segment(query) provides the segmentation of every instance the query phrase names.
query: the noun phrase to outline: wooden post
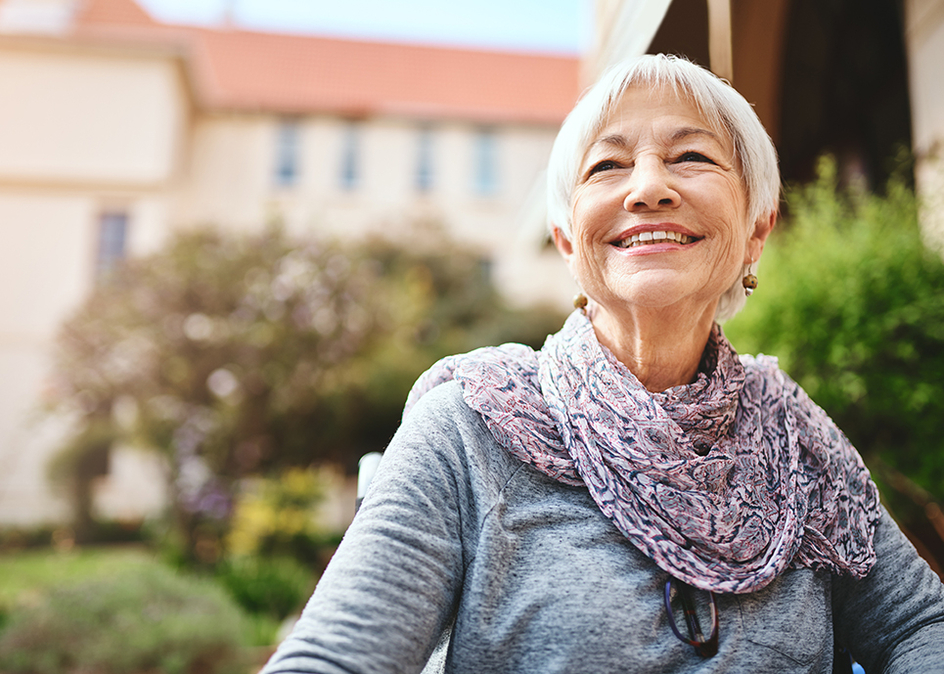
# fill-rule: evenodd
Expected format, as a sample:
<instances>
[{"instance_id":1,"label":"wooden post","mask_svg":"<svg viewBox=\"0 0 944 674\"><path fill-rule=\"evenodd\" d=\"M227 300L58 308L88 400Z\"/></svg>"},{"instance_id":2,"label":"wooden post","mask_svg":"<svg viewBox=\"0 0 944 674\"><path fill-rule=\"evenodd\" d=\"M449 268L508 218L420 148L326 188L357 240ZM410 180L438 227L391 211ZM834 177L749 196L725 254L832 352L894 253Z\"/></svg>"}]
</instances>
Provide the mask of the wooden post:
<instances>
[{"instance_id":1,"label":"wooden post","mask_svg":"<svg viewBox=\"0 0 944 674\"><path fill-rule=\"evenodd\" d=\"M711 70L717 75L733 83L733 59L730 0L708 0L709 28L709 54Z\"/></svg>"}]
</instances>

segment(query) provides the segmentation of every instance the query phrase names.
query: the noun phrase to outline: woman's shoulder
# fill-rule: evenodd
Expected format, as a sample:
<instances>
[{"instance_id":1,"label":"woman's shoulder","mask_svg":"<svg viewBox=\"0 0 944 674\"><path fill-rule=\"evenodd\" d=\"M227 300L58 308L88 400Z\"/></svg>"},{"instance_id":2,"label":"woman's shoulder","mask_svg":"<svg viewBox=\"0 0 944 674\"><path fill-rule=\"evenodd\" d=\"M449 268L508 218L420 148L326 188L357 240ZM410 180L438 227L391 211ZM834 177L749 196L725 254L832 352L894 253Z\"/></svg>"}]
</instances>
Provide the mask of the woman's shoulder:
<instances>
[{"instance_id":1,"label":"woman's shoulder","mask_svg":"<svg viewBox=\"0 0 944 674\"><path fill-rule=\"evenodd\" d=\"M777 378L787 374L779 367L779 359L775 356L763 354L752 355L748 354L738 354L738 357L748 376Z\"/></svg>"},{"instance_id":2,"label":"woman's shoulder","mask_svg":"<svg viewBox=\"0 0 944 674\"><path fill-rule=\"evenodd\" d=\"M739 356L745 371L745 379L741 397L743 403L747 398L750 405L763 409L766 414L772 415L785 421L789 418L789 425L798 425L804 434L813 431L828 438L827 444L831 445L840 441L841 432L825 410L819 406L795 380L781 368L777 357L760 354L756 356L744 355ZM843 435L842 444L848 444Z\"/></svg>"},{"instance_id":3,"label":"woman's shoulder","mask_svg":"<svg viewBox=\"0 0 944 674\"><path fill-rule=\"evenodd\" d=\"M481 421L480 417L465 403L461 384L453 378L436 384L417 397L404 413L401 427L424 429L428 431L446 432L470 425L478 425Z\"/></svg>"},{"instance_id":4,"label":"woman's shoulder","mask_svg":"<svg viewBox=\"0 0 944 674\"><path fill-rule=\"evenodd\" d=\"M778 359L771 356L742 356L740 358L745 370L745 381L741 396L742 403L759 410L779 428L787 428L798 436L807 450L817 446L822 448L832 460L847 463L853 471L860 472L865 469L862 460L843 432L824 409L818 405L794 379L779 367Z\"/></svg>"},{"instance_id":5,"label":"woman's shoulder","mask_svg":"<svg viewBox=\"0 0 944 674\"><path fill-rule=\"evenodd\" d=\"M411 392L404 411L404 426L416 432L425 433L436 428L451 435L467 461L473 464L487 464L489 471L504 473L504 469L498 470L494 462L507 463L507 470L514 470L530 455L526 448L536 435L545 443L556 434L538 383L537 353L529 347L519 344L506 344L498 347L488 347L441 360L417 380Z\"/></svg>"},{"instance_id":6,"label":"woman's shoulder","mask_svg":"<svg viewBox=\"0 0 944 674\"><path fill-rule=\"evenodd\" d=\"M449 356L438 361L419 377L414 384L408 396L404 410L404 419L418 401L434 389L447 382L457 380L462 383L462 390L479 391L487 388L491 389L507 387L513 382L537 380L537 356L535 351L529 347L521 344L511 343L493 347L483 347L466 353Z\"/></svg>"},{"instance_id":7,"label":"woman's shoulder","mask_svg":"<svg viewBox=\"0 0 944 674\"><path fill-rule=\"evenodd\" d=\"M509 479L523 464L499 444L485 418L466 402L460 382L453 380L441 383L422 396L405 416L386 453L399 457L419 470L426 471L432 466L445 467L445 472L462 492L471 494L483 513L488 509Z\"/></svg>"},{"instance_id":8,"label":"woman's shoulder","mask_svg":"<svg viewBox=\"0 0 944 674\"><path fill-rule=\"evenodd\" d=\"M745 371L745 389L755 395L760 394L777 397L805 408L812 407L819 409L799 384L786 372L781 368L777 357L764 354L753 355L739 354L739 359Z\"/></svg>"}]
</instances>

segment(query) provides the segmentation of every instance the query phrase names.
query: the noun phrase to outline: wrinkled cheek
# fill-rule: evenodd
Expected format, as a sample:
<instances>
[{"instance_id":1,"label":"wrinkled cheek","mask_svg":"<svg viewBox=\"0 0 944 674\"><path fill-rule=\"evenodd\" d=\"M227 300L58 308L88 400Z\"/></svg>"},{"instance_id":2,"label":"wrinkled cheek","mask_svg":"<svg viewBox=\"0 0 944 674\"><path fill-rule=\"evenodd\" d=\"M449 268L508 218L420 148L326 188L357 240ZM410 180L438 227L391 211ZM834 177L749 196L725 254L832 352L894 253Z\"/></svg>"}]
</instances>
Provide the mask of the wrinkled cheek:
<instances>
[{"instance_id":1,"label":"wrinkled cheek","mask_svg":"<svg viewBox=\"0 0 944 674\"><path fill-rule=\"evenodd\" d=\"M586 258L574 256L569 264L571 273L575 279L582 288L587 289L592 282L591 266Z\"/></svg>"},{"instance_id":2,"label":"wrinkled cheek","mask_svg":"<svg viewBox=\"0 0 944 674\"><path fill-rule=\"evenodd\" d=\"M591 253L591 251L581 247L582 248L575 249L575 253L571 258L569 265L572 274L580 286L586 291L592 291L601 284L602 270L600 262Z\"/></svg>"},{"instance_id":3,"label":"wrinkled cheek","mask_svg":"<svg viewBox=\"0 0 944 674\"><path fill-rule=\"evenodd\" d=\"M741 275L743 271L743 265L746 243L739 240L733 242L727 246L722 256L716 261L715 268L715 273L726 286L733 284Z\"/></svg>"}]
</instances>

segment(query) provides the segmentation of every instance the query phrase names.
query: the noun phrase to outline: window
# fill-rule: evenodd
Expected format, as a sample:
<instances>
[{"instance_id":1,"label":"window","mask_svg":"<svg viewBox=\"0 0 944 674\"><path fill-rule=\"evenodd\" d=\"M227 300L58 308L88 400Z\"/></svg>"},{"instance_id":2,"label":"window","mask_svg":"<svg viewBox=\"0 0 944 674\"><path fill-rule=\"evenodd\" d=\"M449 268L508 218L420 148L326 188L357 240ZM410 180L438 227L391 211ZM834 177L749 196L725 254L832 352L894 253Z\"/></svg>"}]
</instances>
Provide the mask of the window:
<instances>
[{"instance_id":1,"label":"window","mask_svg":"<svg viewBox=\"0 0 944 674\"><path fill-rule=\"evenodd\" d=\"M498 188L497 155L497 139L493 129L481 129L475 138L474 161L474 189L477 194L485 196L495 194Z\"/></svg>"},{"instance_id":2,"label":"window","mask_svg":"<svg viewBox=\"0 0 944 674\"><path fill-rule=\"evenodd\" d=\"M360 181L361 168L360 163L360 128L356 122L349 122L345 129L342 141L340 175L340 184L342 189L347 190L356 189Z\"/></svg>"},{"instance_id":3,"label":"window","mask_svg":"<svg viewBox=\"0 0 944 674\"><path fill-rule=\"evenodd\" d=\"M128 223L127 213L118 211L103 212L99 219L98 241L96 262L95 269L97 278L101 279L106 277L126 257L126 250Z\"/></svg>"},{"instance_id":4,"label":"window","mask_svg":"<svg viewBox=\"0 0 944 674\"><path fill-rule=\"evenodd\" d=\"M285 120L279 124L276 141L276 156L275 179L277 185L284 186L294 185L297 181L299 173L300 137L299 124L293 120Z\"/></svg>"},{"instance_id":5,"label":"window","mask_svg":"<svg viewBox=\"0 0 944 674\"><path fill-rule=\"evenodd\" d=\"M429 126L420 127L417 139L417 159L415 177L415 185L417 190L424 193L431 190L433 183L433 131Z\"/></svg>"}]
</instances>

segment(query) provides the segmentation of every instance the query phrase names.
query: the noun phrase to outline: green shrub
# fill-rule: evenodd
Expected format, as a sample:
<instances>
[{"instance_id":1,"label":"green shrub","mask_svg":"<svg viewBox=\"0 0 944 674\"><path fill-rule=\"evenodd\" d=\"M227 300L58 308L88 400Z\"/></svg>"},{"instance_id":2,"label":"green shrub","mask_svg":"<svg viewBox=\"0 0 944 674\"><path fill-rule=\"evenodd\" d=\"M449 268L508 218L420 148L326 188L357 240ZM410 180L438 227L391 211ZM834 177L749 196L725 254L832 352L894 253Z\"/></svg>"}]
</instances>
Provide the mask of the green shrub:
<instances>
[{"instance_id":1,"label":"green shrub","mask_svg":"<svg viewBox=\"0 0 944 674\"><path fill-rule=\"evenodd\" d=\"M250 613L266 615L280 620L301 609L314 587L315 577L310 570L292 558L235 557L219 565L216 577L242 607Z\"/></svg>"},{"instance_id":2,"label":"green shrub","mask_svg":"<svg viewBox=\"0 0 944 674\"><path fill-rule=\"evenodd\" d=\"M164 568L150 565L113 576L59 585L10 612L8 622L0 637L0 670L8 674L61 674L67 672L94 672L98 674L196 674L230 673L244 668L242 644L248 627L240 611L219 587L208 581L181 577Z\"/></svg>"},{"instance_id":3,"label":"green shrub","mask_svg":"<svg viewBox=\"0 0 944 674\"><path fill-rule=\"evenodd\" d=\"M8 526L0 527L0 553L5 553L16 550L40 547L48 547L54 543L56 532L65 528L51 525L40 525L33 527L14 527Z\"/></svg>"},{"instance_id":4,"label":"green shrub","mask_svg":"<svg viewBox=\"0 0 944 674\"><path fill-rule=\"evenodd\" d=\"M260 478L243 482L244 488L237 498L226 543L228 552L236 556L250 556L260 554L271 556L292 556L303 561L311 556L320 532L317 522L317 507L324 497L324 485L317 470L311 469L291 468L272 478Z\"/></svg>"},{"instance_id":5,"label":"green shrub","mask_svg":"<svg viewBox=\"0 0 944 674\"><path fill-rule=\"evenodd\" d=\"M892 180L883 196L838 190L835 163L827 159L822 162L817 183L788 192L788 217L771 236L759 273L761 284L744 311L725 330L740 352L762 352L780 356L781 364L836 421L879 475L889 466L924 488L929 498L944 498L944 398L940 388L944 377L944 263L939 255L923 246L914 194L902 181ZM900 496L895 506L912 507Z\"/></svg>"},{"instance_id":6,"label":"green shrub","mask_svg":"<svg viewBox=\"0 0 944 674\"><path fill-rule=\"evenodd\" d=\"M127 259L61 327L52 359L56 385L48 399L49 407L75 421L54 471L72 487L77 539L81 543L92 523L90 484L103 470L113 440L161 452L168 460L174 542L188 566L209 567L220 561L232 506L242 480L300 465L334 465L352 472L360 455L384 447L399 424L403 402L415 378L440 356L503 341L543 341L548 326L558 327L562 317L547 311L514 309L499 295L492 282L489 265L466 246L450 242L433 222L416 222L416 237L423 245L402 246L376 238L343 244L316 237L289 236L277 223L254 235L235 235L209 229L181 232L151 256Z\"/></svg>"},{"instance_id":7,"label":"green shrub","mask_svg":"<svg viewBox=\"0 0 944 674\"><path fill-rule=\"evenodd\" d=\"M321 471L311 468L291 468L273 477L245 480L236 501L226 541L226 549L229 557L293 558L315 572L320 573L340 541L341 533L326 530L319 522L318 508L324 498L325 478Z\"/></svg>"}]
</instances>

